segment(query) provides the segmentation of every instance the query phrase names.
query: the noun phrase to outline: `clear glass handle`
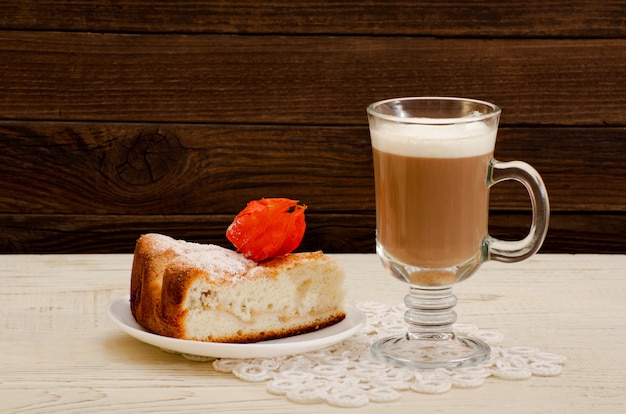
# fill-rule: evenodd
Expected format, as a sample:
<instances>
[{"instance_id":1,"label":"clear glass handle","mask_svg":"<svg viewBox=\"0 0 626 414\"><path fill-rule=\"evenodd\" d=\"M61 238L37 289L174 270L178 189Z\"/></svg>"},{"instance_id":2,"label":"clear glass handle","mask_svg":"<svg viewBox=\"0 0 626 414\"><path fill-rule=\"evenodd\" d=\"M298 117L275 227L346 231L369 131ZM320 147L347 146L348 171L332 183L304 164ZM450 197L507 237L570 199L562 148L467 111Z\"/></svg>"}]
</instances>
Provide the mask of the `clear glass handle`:
<instances>
[{"instance_id":1,"label":"clear glass handle","mask_svg":"<svg viewBox=\"0 0 626 414\"><path fill-rule=\"evenodd\" d=\"M487 235L486 241L488 260L492 260L511 263L521 261L535 254L541 246L547 233L549 221L549 202L546 188L540 175L533 167L523 161L502 162L492 159L488 183L489 187L499 182L510 180L518 181L527 189L532 205L532 221L529 234L523 240L513 241L503 241Z\"/></svg>"}]
</instances>

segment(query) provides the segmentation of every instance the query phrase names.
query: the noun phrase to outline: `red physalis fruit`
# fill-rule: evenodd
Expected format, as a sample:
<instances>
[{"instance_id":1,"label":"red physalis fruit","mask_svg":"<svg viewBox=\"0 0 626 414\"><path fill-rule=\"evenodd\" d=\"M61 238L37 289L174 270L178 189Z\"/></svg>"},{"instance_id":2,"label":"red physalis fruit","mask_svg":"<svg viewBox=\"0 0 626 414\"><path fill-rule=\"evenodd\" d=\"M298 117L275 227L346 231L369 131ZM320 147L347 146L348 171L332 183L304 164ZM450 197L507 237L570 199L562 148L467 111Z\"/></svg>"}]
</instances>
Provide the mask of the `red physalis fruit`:
<instances>
[{"instance_id":1,"label":"red physalis fruit","mask_svg":"<svg viewBox=\"0 0 626 414\"><path fill-rule=\"evenodd\" d=\"M298 204L298 201L284 198L262 198L262 199L249 202L245 208L237 215L227 230L226 236L245 257L258 262L271 258L288 254L298 247L303 237L306 227L304 215L305 205Z\"/></svg>"}]
</instances>

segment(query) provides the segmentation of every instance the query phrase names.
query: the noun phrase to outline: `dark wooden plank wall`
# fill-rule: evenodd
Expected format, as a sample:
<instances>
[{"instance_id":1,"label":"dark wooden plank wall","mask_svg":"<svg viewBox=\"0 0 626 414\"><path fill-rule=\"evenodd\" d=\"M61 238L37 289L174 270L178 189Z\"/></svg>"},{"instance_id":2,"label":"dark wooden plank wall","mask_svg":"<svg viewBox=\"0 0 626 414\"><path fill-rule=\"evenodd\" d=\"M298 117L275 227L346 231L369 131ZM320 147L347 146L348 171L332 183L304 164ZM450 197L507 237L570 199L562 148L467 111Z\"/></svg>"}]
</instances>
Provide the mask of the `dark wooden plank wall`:
<instances>
[{"instance_id":1,"label":"dark wooden plank wall","mask_svg":"<svg viewBox=\"0 0 626 414\"><path fill-rule=\"evenodd\" d=\"M373 175L365 109L369 102L390 97L414 95L455 95L490 100L504 109L495 156L501 160L521 159L532 163L543 175L551 197L552 221L543 252L626 253L626 1L534 1L517 2L387 1L100 1L4 0L0 17L0 252L131 252L138 234L154 230L190 240L228 245L223 233L235 214L251 199L272 196L296 197L307 204L308 229L301 249L323 249L330 252L373 252L374 238ZM504 238L521 237L529 226L529 205L521 186L505 183L492 190L491 233Z\"/></svg>"}]
</instances>

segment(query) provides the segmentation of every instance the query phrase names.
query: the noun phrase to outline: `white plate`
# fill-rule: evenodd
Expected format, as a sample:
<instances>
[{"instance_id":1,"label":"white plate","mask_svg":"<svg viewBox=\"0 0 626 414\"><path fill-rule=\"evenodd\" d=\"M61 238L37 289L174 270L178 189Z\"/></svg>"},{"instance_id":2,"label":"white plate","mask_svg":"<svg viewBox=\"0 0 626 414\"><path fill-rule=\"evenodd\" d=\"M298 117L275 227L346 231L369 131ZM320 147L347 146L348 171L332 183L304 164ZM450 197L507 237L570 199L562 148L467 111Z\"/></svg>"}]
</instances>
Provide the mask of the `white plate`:
<instances>
[{"instance_id":1,"label":"white plate","mask_svg":"<svg viewBox=\"0 0 626 414\"><path fill-rule=\"evenodd\" d=\"M189 355L219 358L249 358L282 356L318 350L337 343L357 333L364 325L366 321L366 315L358 309L349 305L346 306L346 318L337 324L309 333L278 339L246 344L205 342L166 337L149 332L138 324L131 312L129 299L125 297L112 300L107 307L107 312L110 317L122 331L143 342L167 350Z\"/></svg>"}]
</instances>

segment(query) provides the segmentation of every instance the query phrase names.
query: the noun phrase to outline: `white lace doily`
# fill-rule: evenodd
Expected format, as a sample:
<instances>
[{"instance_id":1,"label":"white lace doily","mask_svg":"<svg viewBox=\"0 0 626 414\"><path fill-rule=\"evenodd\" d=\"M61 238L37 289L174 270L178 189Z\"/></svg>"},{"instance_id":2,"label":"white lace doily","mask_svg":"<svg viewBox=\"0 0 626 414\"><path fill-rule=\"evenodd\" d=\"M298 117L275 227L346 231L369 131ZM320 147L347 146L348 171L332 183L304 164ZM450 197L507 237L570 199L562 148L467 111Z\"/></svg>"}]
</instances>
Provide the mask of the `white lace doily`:
<instances>
[{"instance_id":1,"label":"white lace doily","mask_svg":"<svg viewBox=\"0 0 626 414\"><path fill-rule=\"evenodd\" d=\"M455 324L455 332L467 336L482 339L492 347L490 359L473 367L452 370L446 369L423 370L393 367L374 359L370 353L370 345L378 339L404 331L406 327L403 318L405 305L391 306L374 302L366 302L356 306L367 314L368 320L362 331L343 342L318 351L284 357L244 359L213 359L182 354L185 358L196 361L212 361L216 371L232 374L241 380L249 382L264 383L268 393L285 396L288 400L298 403L325 403L338 407L360 407L372 402L384 402L398 400L403 392L409 391L430 394L447 392L452 388L471 388L481 386L487 378L510 380L523 380L535 376L559 376L566 358L560 355L544 352L529 346L499 347L504 335L492 330L482 330L471 324Z\"/></svg>"}]
</instances>

